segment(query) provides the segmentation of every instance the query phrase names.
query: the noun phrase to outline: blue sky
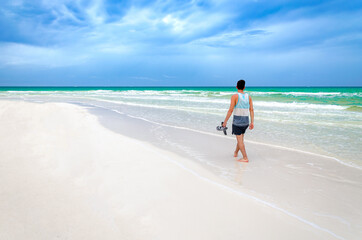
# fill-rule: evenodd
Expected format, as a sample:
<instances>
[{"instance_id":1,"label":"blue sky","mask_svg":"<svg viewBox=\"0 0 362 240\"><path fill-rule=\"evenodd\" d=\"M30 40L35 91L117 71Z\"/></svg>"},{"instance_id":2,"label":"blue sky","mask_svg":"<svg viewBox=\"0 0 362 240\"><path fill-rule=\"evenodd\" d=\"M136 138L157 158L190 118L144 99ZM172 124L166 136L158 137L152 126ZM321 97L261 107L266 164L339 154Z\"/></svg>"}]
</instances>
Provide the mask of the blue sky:
<instances>
[{"instance_id":1,"label":"blue sky","mask_svg":"<svg viewBox=\"0 0 362 240\"><path fill-rule=\"evenodd\" d=\"M0 85L15 86L25 85L48 86L228 86L234 86L237 80L243 78L249 86L362 86L362 1L330 1L307 0L303 1L265 0L158 1L144 0L135 1L81 0L2 0L0 7Z\"/></svg>"}]
</instances>

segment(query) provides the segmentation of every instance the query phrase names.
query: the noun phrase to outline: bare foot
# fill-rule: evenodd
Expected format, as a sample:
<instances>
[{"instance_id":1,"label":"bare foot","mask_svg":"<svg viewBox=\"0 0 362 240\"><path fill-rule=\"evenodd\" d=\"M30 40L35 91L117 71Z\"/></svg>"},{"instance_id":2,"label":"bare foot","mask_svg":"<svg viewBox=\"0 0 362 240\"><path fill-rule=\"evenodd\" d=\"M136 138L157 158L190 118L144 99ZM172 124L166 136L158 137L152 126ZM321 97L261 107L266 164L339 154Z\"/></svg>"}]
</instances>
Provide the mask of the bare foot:
<instances>
[{"instance_id":1,"label":"bare foot","mask_svg":"<svg viewBox=\"0 0 362 240\"><path fill-rule=\"evenodd\" d=\"M235 151L234 153L234 157L237 157L238 155L238 151Z\"/></svg>"},{"instance_id":2,"label":"bare foot","mask_svg":"<svg viewBox=\"0 0 362 240\"><path fill-rule=\"evenodd\" d=\"M236 161L243 162L248 162L250 161L246 158L242 158Z\"/></svg>"}]
</instances>

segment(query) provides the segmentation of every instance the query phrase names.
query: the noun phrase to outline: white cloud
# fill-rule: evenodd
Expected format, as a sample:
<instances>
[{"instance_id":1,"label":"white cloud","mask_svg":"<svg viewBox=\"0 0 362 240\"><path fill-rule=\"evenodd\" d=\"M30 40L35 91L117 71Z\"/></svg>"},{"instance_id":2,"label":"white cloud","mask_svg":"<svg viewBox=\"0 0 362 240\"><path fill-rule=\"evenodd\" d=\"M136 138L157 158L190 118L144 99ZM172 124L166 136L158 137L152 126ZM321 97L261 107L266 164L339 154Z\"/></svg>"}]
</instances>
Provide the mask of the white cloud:
<instances>
[{"instance_id":1,"label":"white cloud","mask_svg":"<svg viewBox=\"0 0 362 240\"><path fill-rule=\"evenodd\" d=\"M81 23L81 20L76 17L73 13L73 12L70 11L66 5L62 4L63 5L59 5L56 9L52 9L51 12L56 18L55 19L52 23L53 24L60 24L58 23L64 20L69 20L73 21L77 23Z\"/></svg>"},{"instance_id":2,"label":"white cloud","mask_svg":"<svg viewBox=\"0 0 362 240\"><path fill-rule=\"evenodd\" d=\"M117 23L117 25L127 27L144 27L142 28L148 27L152 27L160 23L160 19L158 18L157 14L153 9L149 8L141 8L131 7L127 12Z\"/></svg>"},{"instance_id":3,"label":"white cloud","mask_svg":"<svg viewBox=\"0 0 362 240\"><path fill-rule=\"evenodd\" d=\"M198 39L191 43L195 45L200 45L216 47L249 47L256 44L256 42L270 33L264 30L256 29L250 29L246 30L238 30L226 32L209 37Z\"/></svg>"},{"instance_id":4,"label":"white cloud","mask_svg":"<svg viewBox=\"0 0 362 240\"><path fill-rule=\"evenodd\" d=\"M105 11L104 13L103 1L101 0L93 0L91 4L85 11L87 14L88 18L91 24L100 25L104 23L106 16Z\"/></svg>"},{"instance_id":5,"label":"white cloud","mask_svg":"<svg viewBox=\"0 0 362 240\"><path fill-rule=\"evenodd\" d=\"M186 24L186 22L172 16L172 14L168 14L161 20L167 25L171 25L172 27L172 31L176 33L179 33L183 31Z\"/></svg>"},{"instance_id":6,"label":"white cloud","mask_svg":"<svg viewBox=\"0 0 362 240\"><path fill-rule=\"evenodd\" d=\"M208 12L190 5L184 9L180 8L164 11L166 3L162 2L156 2L155 4L145 7L131 7L122 18L115 23L111 24L125 30L135 32L140 32L144 33L138 35L140 41L146 40L150 38L174 38L178 40L184 39L187 40L205 34L210 34L209 31L220 26L230 20L230 16L221 10L214 12Z\"/></svg>"},{"instance_id":7,"label":"white cloud","mask_svg":"<svg viewBox=\"0 0 362 240\"><path fill-rule=\"evenodd\" d=\"M362 20L361 14L350 14L323 15L311 18L302 18L286 21L257 21L248 28L243 30L233 30L194 40L191 44L199 46L205 46L217 48L223 48L225 47L234 49L234 51L249 52L261 51L272 52L292 51L297 49L306 48L330 47L335 44L342 45L344 40L347 47L349 41L355 39L360 41L360 34L356 33L356 28Z\"/></svg>"},{"instance_id":8,"label":"white cloud","mask_svg":"<svg viewBox=\"0 0 362 240\"><path fill-rule=\"evenodd\" d=\"M362 19L356 14L345 15L341 14L328 15L324 14L313 18L306 13L283 17L278 14L274 16L255 19L246 24L234 17L240 17L242 13L236 13L231 4L226 1L210 1L205 9L200 1L184 2L179 6L172 1L158 1L144 5L133 4L127 9L122 9L122 14L110 20L102 0L85 1L81 0L59 0L45 1L41 4L42 10L49 10L48 14L56 17L52 24L47 22L52 17L40 15L33 19L25 17L19 18L21 33L32 34L30 41L23 42L35 42L39 47L22 44L4 44L0 46L0 65L24 65L29 64L56 67L61 66L82 64L90 59L95 60L99 59L111 61L127 56L137 59L147 56L165 56L180 59L184 56L202 56L202 61L207 58L215 62L226 61L229 56L233 54L261 52L263 53L293 51L299 48L321 45L343 44L356 38L356 34L346 30L350 24L354 30Z\"/></svg>"},{"instance_id":9,"label":"white cloud","mask_svg":"<svg viewBox=\"0 0 362 240\"><path fill-rule=\"evenodd\" d=\"M82 55L74 56L73 51L62 49L56 49L41 47L37 47L29 45L12 43L6 44L0 44L0 56L1 54L0 63L2 65L8 66L29 65L33 65L51 67L59 67L76 65L85 63L88 58L88 55Z\"/></svg>"}]
</instances>

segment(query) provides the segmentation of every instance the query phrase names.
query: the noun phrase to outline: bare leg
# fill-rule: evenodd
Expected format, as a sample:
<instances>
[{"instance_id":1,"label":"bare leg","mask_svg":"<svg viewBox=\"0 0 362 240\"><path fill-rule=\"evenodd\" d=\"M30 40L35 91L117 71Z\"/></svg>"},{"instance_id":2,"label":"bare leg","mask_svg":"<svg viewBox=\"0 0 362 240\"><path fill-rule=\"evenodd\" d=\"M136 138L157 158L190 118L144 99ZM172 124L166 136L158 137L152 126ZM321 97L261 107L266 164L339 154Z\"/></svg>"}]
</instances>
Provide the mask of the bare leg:
<instances>
[{"instance_id":1,"label":"bare leg","mask_svg":"<svg viewBox=\"0 0 362 240\"><path fill-rule=\"evenodd\" d=\"M236 144L236 148L234 152L234 157L237 157L238 155L238 153L240 149L238 143Z\"/></svg>"},{"instance_id":2,"label":"bare leg","mask_svg":"<svg viewBox=\"0 0 362 240\"><path fill-rule=\"evenodd\" d=\"M237 140L240 151L242 152L243 158L239 159L238 161L244 162L248 162L247 154L246 153L244 142L244 134L240 134L242 135L236 135Z\"/></svg>"}]
</instances>

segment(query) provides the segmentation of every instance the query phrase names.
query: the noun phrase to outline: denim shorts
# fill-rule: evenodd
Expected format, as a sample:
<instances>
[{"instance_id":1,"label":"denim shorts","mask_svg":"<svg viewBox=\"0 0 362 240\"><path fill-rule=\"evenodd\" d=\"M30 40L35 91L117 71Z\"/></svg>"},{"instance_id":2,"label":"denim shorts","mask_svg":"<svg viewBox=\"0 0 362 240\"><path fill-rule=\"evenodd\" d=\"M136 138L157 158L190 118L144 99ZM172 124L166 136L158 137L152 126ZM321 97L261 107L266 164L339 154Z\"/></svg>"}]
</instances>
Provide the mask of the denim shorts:
<instances>
[{"instance_id":1,"label":"denim shorts","mask_svg":"<svg viewBox=\"0 0 362 240\"><path fill-rule=\"evenodd\" d=\"M239 126L237 126L233 124L232 127L232 134L235 135L239 135L244 134L249 125Z\"/></svg>"}]
</instances>

